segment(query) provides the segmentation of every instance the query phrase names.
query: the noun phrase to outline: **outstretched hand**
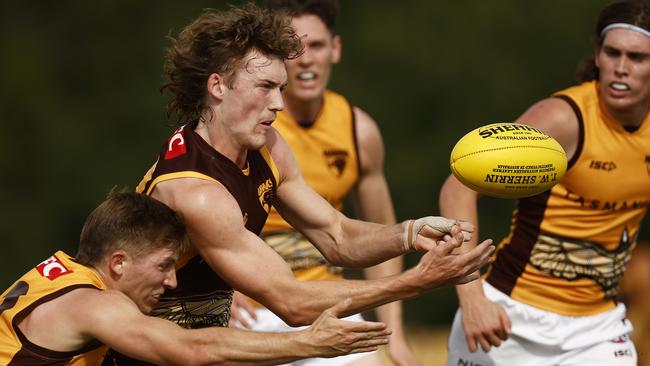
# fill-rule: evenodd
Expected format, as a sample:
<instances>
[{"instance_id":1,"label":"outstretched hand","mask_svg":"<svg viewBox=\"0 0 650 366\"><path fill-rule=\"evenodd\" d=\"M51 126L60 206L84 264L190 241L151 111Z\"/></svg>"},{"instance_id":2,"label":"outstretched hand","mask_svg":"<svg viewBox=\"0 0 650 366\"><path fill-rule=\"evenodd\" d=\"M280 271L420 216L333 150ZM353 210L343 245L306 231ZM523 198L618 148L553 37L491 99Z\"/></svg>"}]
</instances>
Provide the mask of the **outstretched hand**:
<instances>
[{"instance_id":1,"label":"outstretched hand","mask_svg":"<svg viewBox=\"0 0 650 366\"><path fill-rule=\"evenodd\" d=\"M353 301L349 298L329 308L324 311L307 330L305 342L312 345L322 357L333 357L345 354L367 352L377 350L379 346L384 345L388 343L388 337L392 332L386 328L385 323L364 321L362 322L352 322L338 319L350 306Z\"/></svg>"},{"instance_id":2,"label":"outstretched hand","mask_svg":"<svg viewBox=\"0 0 650 366\"><path fill-rule=\"evenodd\" d=\"M466 239L465 232L455 225L447 235L442 235L441 239L435 241L433 245L421 259L416 268L418 276L417 282L427 289L446 285L467 283L479 278L479 269L491 261L491 256L494 250L491 239L485 240L473 249L461 254L454 253L455 249L459 248Z\"/></svg>"}]
</instances>

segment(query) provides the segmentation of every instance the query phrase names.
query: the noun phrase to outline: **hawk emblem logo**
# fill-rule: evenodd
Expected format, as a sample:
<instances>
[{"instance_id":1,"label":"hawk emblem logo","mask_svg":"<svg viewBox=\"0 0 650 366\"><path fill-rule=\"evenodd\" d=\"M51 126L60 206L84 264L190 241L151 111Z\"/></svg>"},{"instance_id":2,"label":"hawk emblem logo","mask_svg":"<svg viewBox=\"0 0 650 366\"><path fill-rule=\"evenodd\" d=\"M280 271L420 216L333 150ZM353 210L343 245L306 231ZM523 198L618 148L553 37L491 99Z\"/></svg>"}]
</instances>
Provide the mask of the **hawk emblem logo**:
<instances>
[{"instance_id":1,"label":"hawk emblem logo","mask_svg":"<svg viewBox=\"0 0 650 366\"><path fill-rule=\"evenodd\" d=\"M349 153L345 150L333 149L331 150L324 150L323 154L329 168L334 173L336 177L340 177L343 173L346 167Z\"/></svg>"},{"instance_id":2,"label":"hawk emblem logo","mask_svg":"<svg viewBox=\"0 0 650 366\"><path fill-rule=\"evenodd\" d=\"M608 250L593 241L554 237L546 235L540 235L531 253L530 263L541 271L555 277L562 278L569 281L585 278L592 280L600 286L606 299L615 298L618 293L618 285L628 264L632 252L636 244L636 240L631 237L628 230L624 228L619 239L619 246L613 250Z\"/></svg>"},{"instance_id":3,"label":"hawk emblem logo","mask_svg":"<svg viewBox=\"0 0 650 366\"><path fill-rule=\"evenodd\" d=\"M258 195L259 201L263 209L269 214L273 201L274 191L273 183L271 179L267 178L264 182L259 185L257 193Z\"/></svg>"}]
</instances>

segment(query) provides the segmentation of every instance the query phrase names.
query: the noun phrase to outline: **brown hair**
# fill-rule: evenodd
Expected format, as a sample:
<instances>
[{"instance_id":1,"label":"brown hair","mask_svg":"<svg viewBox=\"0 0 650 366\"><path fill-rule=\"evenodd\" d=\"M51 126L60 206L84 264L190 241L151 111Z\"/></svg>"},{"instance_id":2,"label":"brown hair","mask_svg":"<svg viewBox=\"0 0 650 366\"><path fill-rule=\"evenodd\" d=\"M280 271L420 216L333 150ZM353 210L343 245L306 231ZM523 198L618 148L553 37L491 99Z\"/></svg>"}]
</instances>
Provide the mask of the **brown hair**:
<instances>
[{"instance_id":1,"label":"brown hair","mask_svg":"<svg viewBox=\"0 0 650 366\"><path fill-rule=\"evenodd\" d=\"M238 7L231 6L227 11L217 11L209 9L180 33L178 38L168 37L172 44L166 51L164 68L167 79L160 91L168 91L172 94L167 106L168 118L173 112L177 115L181 124L198 121L202 116L205 109L206 83L209 76L214 73L223 74L228 86L232 88L235 72L246 55L253 49L267 56L276 57L284 61L299 56L302 50L300 41L290 24L290 19L286 14L266 11L251 3Z\"/></svg>"},{"instance_id":2,"label":"brown hair","mask_svg":"<svg viewBox=\"0 0 650 366\"><path fill-rule=\"evenodd\" d=\"M602 10L597 21L595 29L595 42L597 46L601 46L604 40L604 35L601 36L602 30L610 24L619 23L623 23L637 26L650 31L650 2L643 0L626 0L612 3ZM577 78L579 82L584 82L599 79L599 70L595 63L593 56L582 61L578 69Z\"/></svg>"},{"instance_id":3,"label":"brown hair","mask_svg":"<svg viewBox=\"0 0 650 366\"><path fill-rule=\"evenodd\" d=\"M334 29L339 10L339 4L338 0L265 0L265 6L269 9L275 11L280 11L288 13L292 16L310 15L314 15L320 18L332 34L334 34Z\"/></svg>"},{"instance_id":4,"label":"brown hair","mask_svg":"<svg viewBox=\"0 0 650 366\"><path fill-rule=\"evenodd\" d=\"M122 249L136 256L152 252L159 249L172 248L180 253L188 248L189 243L185 226L180 218L173 210L163 203L143 194L132 192L121 192L111 191L105 201L92 211L86 220L81 233L78 252L76 258L80 263L88 265L97 264L115 250Z\"/></svg>"}]
</instances>

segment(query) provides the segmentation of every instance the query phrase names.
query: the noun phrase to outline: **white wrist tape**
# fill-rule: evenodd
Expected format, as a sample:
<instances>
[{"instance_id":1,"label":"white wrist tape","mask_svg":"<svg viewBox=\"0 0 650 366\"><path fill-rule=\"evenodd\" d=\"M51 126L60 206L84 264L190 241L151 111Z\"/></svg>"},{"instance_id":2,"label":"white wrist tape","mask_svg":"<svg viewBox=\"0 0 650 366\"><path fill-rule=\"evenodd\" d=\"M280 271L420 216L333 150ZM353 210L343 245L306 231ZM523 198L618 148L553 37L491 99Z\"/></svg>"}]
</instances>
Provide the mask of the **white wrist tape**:
<instances>
[{"instance_id":1,"label":"white wrist tape","mask_svg":"<svg viewBox=\"0 0 650 366\"><path fill-rule=\"evenodd\" d=\"M444 217L436 216L429 216L413 220L408 220L404 222L404 231L402 237L405 251L413 250L413 251L417 250L416 243L417 236L420 231L425 225L430 227L433 229L443 233L450 233L452 226L456 224L456 220L448 219Z\"/></svg>"}]
</instances>

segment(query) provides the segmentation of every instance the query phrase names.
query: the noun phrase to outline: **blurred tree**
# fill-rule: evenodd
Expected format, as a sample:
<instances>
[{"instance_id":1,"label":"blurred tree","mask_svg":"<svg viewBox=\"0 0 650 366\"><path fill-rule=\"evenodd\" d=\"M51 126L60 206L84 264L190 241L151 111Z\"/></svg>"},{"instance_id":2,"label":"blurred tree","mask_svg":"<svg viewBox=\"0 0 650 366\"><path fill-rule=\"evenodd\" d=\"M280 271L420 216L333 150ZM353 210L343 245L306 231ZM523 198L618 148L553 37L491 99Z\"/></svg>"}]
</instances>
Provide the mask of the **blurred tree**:
<instances>
[{"instance_id":1,"label":"blurred tree","mask_svg":"<svg viewBox=\"0 0 650 366\"><path fill-rule=\"evenodd\" d=\"M113 186L133 188L155 158L155 153L171 128L164 114L165 97L157 91L162 81L162 56L167 34L175 35L205 8L225 8L228 2L200 0L143 2L98 0L91 2L70 0L54 2L42 1L0 2L0 113L3 130L0 134L1 204L0 237L5 247L0 262L0 287L6 288L14 278L60 247L73 253L84 218ZM573 82L578 61L592 52L592 27L604 0L572 0L427 1L405 0L399 3L364 0L341 1L342 11L337 28L343 39L343 60L336 68L332 85L374 116L383 131L387 152L386 171L399 219L437 213L438 190L449 172L448 156L456 140L471 129L491 122L512 120L530 104ZM447 288L405 303L407 319L429 324L450 322L455 306L452 288ZM514 201L485 198L481 236L499 240L508 228ZM410 255L406 261L412 264L418 255ZM650 235L646 230L641 235L648 240Z\"/></svg>"}]
</instances>

